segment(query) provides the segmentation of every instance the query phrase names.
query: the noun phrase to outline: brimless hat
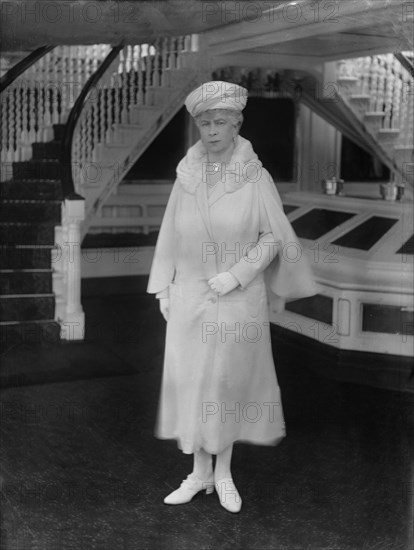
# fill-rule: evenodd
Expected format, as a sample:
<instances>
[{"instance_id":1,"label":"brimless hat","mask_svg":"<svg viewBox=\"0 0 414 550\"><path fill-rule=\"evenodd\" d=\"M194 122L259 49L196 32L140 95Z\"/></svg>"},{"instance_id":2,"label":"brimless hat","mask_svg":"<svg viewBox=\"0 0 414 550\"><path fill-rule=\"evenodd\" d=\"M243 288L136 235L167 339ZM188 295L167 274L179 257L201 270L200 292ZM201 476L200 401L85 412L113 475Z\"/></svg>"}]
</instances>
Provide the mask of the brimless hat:
<instances>
[{"instance_id":1,"label":"brimless hat","mask_svg":"<svg viewBox=\"0 0 414 550\"><path fill-rule=\"evenodd\" d=\"M203 84L189 94L185 101L185 105L192 118L203 112L212 109L228 109L241 111L246 107L248 90L236 84L222 81L210 81Z\"/></svg>"}]
</instances>

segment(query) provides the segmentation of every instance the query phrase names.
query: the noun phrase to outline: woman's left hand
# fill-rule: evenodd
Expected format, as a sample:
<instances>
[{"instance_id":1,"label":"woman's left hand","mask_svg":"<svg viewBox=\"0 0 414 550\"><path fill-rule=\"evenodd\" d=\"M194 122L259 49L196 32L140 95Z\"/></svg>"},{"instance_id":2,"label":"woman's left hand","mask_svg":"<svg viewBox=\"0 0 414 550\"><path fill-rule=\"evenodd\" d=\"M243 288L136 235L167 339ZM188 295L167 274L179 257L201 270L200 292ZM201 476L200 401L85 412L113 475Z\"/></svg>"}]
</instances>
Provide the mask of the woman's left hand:
<instances>
[{"instance_id":1,"label":"woman's left hand","mask_svg":"<svg viewBox=\"0 0 414 550\"><path fill-rule=\"evenodd\" d=\"M232 273L227 271L228 272L222 272L208 280L208 285L209 283L211 289L217 293L218 295L223 296L227 294L237 287L240 284L238 280Z\"/></svg>"}]
</instances>

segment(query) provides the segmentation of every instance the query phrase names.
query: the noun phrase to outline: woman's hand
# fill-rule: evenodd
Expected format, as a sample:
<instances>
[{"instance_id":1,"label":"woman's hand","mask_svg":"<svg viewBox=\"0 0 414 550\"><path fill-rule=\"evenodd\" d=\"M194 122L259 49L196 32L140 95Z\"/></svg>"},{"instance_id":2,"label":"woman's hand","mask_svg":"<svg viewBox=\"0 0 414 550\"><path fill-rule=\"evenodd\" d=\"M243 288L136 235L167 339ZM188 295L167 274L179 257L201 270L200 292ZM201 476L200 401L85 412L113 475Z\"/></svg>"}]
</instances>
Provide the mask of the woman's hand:
<instances>
[{"instance_id":1,"label":"woman's hand","mask_svg":"<svg viewBox=\"0 0 414 550\"><path fill-rule=\"evenodd\" d=\"M227 271L227 272L220 273L214 277L208 280L208 285L209 283L211 289L217 293L218 295L223 296L227 294L237 287L240 284L238 280L232 273Z\"/></svg>"},{"instance_id":2,"label":"woman's hand","mask_svg":"<svg viewBox=\"0 0 414 550\"><path fill-rule=\"evenodd\" d=\"M170 299L168 298L160 298L159 300L159 304L160 310L165 320L168 322L169 316Z\"/></svg>"}]
</instances>

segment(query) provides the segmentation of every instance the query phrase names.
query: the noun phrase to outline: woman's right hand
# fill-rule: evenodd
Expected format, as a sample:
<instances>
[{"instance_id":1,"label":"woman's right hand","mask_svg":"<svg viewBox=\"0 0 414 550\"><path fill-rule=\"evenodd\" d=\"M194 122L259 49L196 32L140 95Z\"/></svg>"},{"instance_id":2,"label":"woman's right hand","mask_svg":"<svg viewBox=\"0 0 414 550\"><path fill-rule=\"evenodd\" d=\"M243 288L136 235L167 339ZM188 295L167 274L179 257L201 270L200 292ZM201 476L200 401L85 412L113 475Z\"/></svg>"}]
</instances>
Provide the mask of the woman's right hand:
<instances>
[{"instance_id":1,"label":"woman's right hand","mask_svg":"<svg viewBox=\"0 0 414 550\"><path fill-rule=\"evenodd\" d=\"M159 304L160 310L165 320L168 322L169 316L170 299L168 298L160 298L159 300Z\"/></svg>"}]
</instances>

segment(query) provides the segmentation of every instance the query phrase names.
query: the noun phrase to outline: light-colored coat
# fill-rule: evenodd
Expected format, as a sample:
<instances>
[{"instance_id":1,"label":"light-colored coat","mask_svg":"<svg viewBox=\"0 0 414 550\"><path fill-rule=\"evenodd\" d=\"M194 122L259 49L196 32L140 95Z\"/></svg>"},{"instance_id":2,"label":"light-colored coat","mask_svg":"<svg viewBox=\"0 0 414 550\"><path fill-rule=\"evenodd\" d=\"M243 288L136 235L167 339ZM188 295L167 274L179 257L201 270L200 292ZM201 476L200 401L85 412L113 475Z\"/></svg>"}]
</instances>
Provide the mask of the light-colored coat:
<instances>
[{"instance_id":1,"label":"light-colored coat","mask_svg":"<svg viewBox=\"0 0 414 550\"><path fill-rule=\"evenodd\" d=\"M282 209L280 198L269 174L262 166L248 141L239 136L230 165L231 170L208 197L205 179L206 153L200 141L193 146L177 167L177 175L160 230L149 280L148 292L157 293L169 287L170 311L167 326L164 367L156 435L161 438L175 438L184 453L193 453L201 448L215 455L237 440L261 444L276 444L285 434L281 397L272 356L268 312L268 291L284 299L305 297L316 293L311 271L298 241ZM210 278L223 271L231 271L240 282L240 286L225 296L219 296L206 284Z\"/></svg>"}]
</instances>

